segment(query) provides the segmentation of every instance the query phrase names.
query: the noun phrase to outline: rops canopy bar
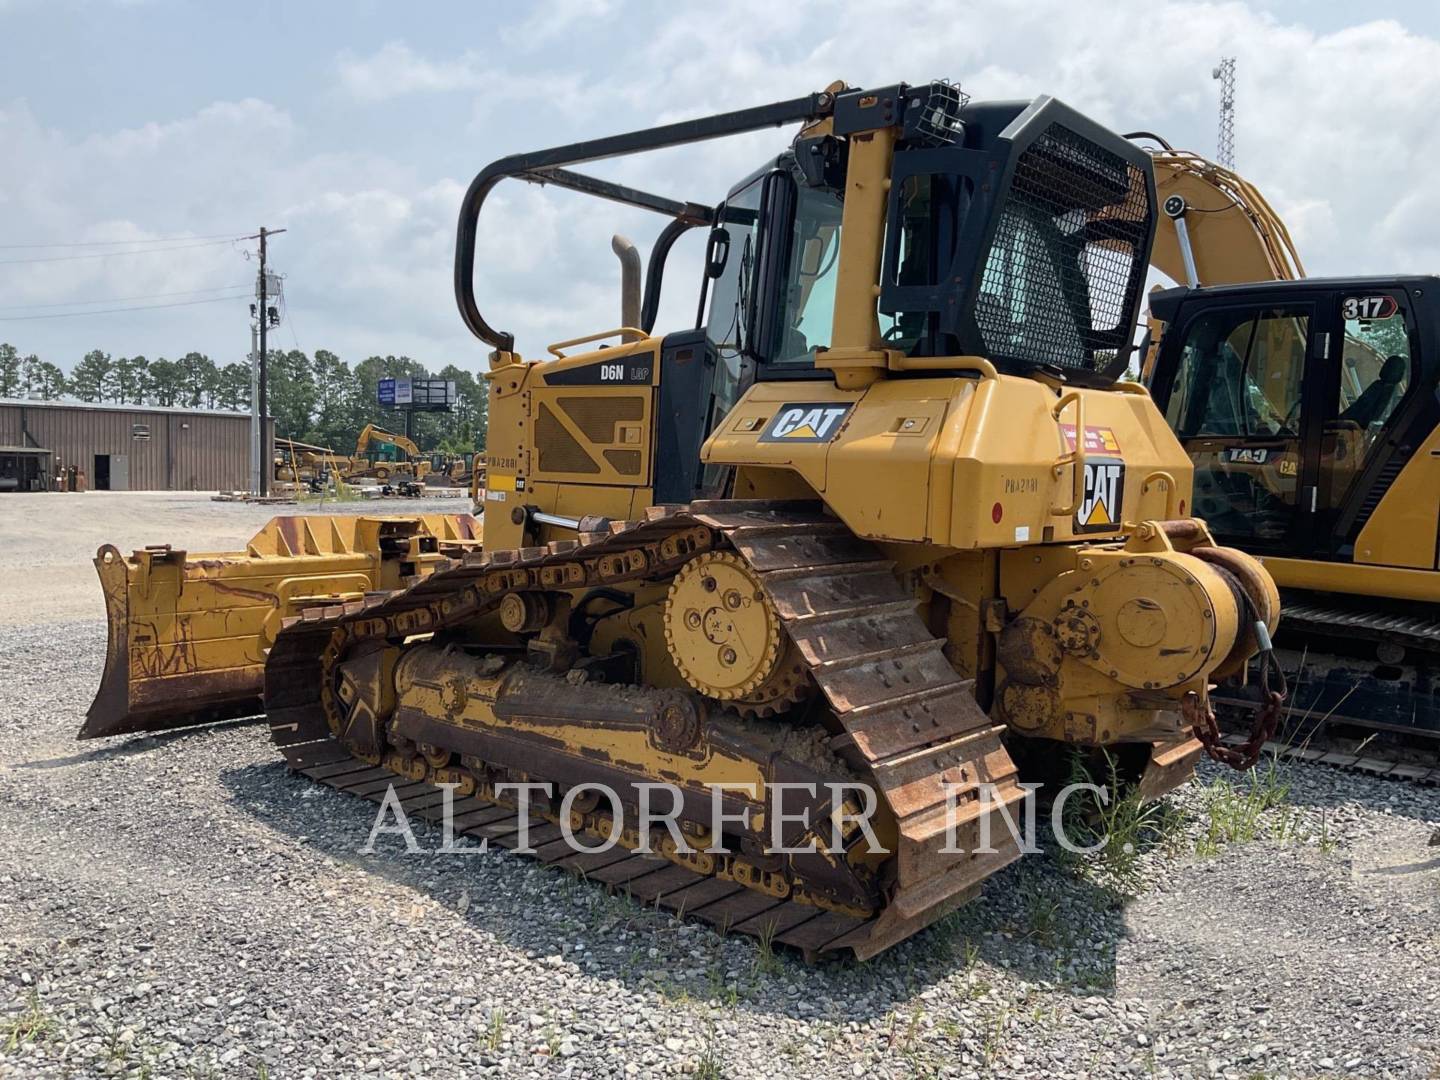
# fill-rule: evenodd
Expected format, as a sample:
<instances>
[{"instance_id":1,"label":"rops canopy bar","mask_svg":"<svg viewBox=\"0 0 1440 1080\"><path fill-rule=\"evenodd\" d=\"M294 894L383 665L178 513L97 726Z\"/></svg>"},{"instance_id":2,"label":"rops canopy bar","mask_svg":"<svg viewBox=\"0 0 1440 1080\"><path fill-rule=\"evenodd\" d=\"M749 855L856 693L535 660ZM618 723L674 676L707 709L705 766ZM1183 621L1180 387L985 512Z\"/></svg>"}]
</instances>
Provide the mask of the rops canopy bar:
<instances>
[{"instance_id":1,"label":"rops canopy bar","mask_svg":"<svg viewBox=\"0 0 1440 1080\"><path fill-rule=\"evenodd\" d=\"M692 222L699 211L697 204L676 201L562 169L566 165L600 160L732 135L827 116L834 104L834 94L824 91L791 100L503 158L487 166L473 179L462 202L457 230L454 280L457 305L467 327L482 341L505 352L513 349L514 334L492 328L480 313L474 291L474 256L479 212L490 190L505 177L554 184Z\"/></svg>"}]
</instances>

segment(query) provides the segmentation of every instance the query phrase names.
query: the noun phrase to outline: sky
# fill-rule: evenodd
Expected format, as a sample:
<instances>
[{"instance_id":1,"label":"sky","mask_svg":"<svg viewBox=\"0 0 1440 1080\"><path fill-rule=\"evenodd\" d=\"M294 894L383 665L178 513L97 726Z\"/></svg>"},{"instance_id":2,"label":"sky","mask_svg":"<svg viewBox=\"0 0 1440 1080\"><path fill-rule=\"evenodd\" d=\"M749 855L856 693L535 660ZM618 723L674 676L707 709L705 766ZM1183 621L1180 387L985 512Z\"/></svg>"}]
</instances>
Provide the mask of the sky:
<instances>
[{"instance_id":1,"label":"sky","mask_svg":"<svg viewBox=\"0 0 1440 1080\"><path fill-rule=\"evenodd\" d=\"M359 0L234 4L149 0L0 0L0 339L68 369L89 349L153 358L202 351L221 364L247 354L255 242L234 239L265 227L288 230L271 243L271 266L284 275L286 321L271 340L283 348L330 349L352 363L372 354L406 354L436 370L449 363L482 371L488 348L468 334L455 311L451 277L456 210L467 183L489 161L508 154L801 95L841 79L855 87L950 77L975 99L1055 95L1117 130L1156 130L1177 147L1215 154L1218 87L1210 72L1221 55L1237 57L1236 165L1282 213L1311 275L1440 270L1440 222L1431 188L1440 168L1440 4L1282 0L1212 3L1117 0L870 0L866 4L761 0L693 4L576 0L520 4ZM608 243L613 231L631 236L645 253L665 219L566 193L507 181L490 198L481 221L476 294L491 325L513 331L523 354L619 323L619 269ZM779 130L614 162L592 170L680 198L711 203L791 138ZM672 253L659 329L682 329L693 317L702 240L693 234Z\"/></svg>"}]
</instances>

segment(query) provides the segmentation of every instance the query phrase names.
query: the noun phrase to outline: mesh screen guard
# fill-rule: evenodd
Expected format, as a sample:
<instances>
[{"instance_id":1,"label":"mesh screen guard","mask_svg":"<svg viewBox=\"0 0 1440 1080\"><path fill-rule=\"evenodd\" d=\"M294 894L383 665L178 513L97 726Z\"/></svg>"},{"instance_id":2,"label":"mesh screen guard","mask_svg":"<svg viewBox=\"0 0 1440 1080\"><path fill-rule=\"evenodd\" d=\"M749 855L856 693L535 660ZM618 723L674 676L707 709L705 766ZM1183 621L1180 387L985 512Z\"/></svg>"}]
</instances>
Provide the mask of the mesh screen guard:
<instances>
[{"instance_id":1,"label":"mesh screen guard","mask_svg":"<svg viewBox=\"0 0 1440 1080\"><path fill-rule=\"evenodd\" d=\"M1095 372L1104 368L1131 342L1133 309L1146 272L1153 219L1151 190L1146 173L1137 164L1058 121L1051 122L1018 156L986 257L974 306L975 325L986 355L993 360Z\"/></svg>"}]
</instances>

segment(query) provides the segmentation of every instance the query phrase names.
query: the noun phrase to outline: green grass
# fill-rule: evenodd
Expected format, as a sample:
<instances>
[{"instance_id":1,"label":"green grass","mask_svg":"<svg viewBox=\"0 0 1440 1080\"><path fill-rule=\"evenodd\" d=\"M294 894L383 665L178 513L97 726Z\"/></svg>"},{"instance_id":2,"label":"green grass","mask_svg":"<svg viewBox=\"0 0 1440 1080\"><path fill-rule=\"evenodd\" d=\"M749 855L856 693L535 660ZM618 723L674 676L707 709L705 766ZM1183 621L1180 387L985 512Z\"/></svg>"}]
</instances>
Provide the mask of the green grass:
<instances>
[{"instance_id":1,"label":"green grass","mask_svg":"<svg viewBox=\"0 0 1440 1080\"><path fill-rule=\"evenodd\" d=\"M1205 856L1215 855L1225 846L1251 842L1264 834L1278 841L1296 838L1297 813L1288 805L1290 784L1284 777L1277 757L1272 754L1238 780L1221 779L1206 786L1202 806L1201 833L1196 843L1196 853ZM1328 831L1321 841L1322 847L1328 842Z\"/></svg>"},{"instance_id":2,"label":"green grass","mask_svg":"<svg viewBox=\"0 0 1440 1080\"><path fill-rule=\"evenodd\" d=\"M1135 786L1127 783L1121 778L1115 756L1103 748L1104 767L1101 775L1095 776L1079 754L1071 758L1070 783L1092 783L1103 790L1105 798L1090 792L1081 792L1072 796L1065 805L1065 832L1072 842L1087 848L1103 841L1104 845L1096 852L1081 856L1066 854L1097 871L1102 882L1124 896L1137 895L1144 887L1141 857L1145 851L1172 838L1182 824L1181 817L1164 802L1143 800Z\"/></svg>"},{"instance_id":3,"label":"green grass","mask_svg":"<svg viewBox=\"0 0 1440 1080\"><path fill-rule=\"evenodd\" d=\"M14 1052L27 1043L37 1043L48 1041L57 1031L55 1022L44 1009L36 992L31 990L25 1007L19 1014L4 1021L0 1026L0 1048L7 1054Z\"/></svg>"}]
</instances>

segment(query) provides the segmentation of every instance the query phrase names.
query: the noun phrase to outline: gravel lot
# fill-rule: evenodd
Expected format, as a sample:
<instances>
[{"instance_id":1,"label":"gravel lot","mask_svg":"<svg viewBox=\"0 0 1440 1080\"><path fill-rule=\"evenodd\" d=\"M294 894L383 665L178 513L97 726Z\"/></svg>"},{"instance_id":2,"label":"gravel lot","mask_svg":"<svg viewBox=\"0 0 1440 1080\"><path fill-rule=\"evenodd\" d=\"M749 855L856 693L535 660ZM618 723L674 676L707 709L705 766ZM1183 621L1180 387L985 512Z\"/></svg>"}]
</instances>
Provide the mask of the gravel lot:
<instances>
[{"instance_id":1,"label":"gravel lot","mask_svg":"<svg viewBox=\"0 0 1440 1080\"><path fill-rule=\"evenodd\" d=\"M202 495L89 494L0 497L0 808L0 1077L258 1077L555 1075L866 1076L1367 1076L1440 1076L1440 850L1426 845L1440 818L1440 793L1303 766L1280 771L1290 791L1255 819L1255 839L1212 846L1215 825L1240 803L1217 768L1169 799L1163 838L1138 858L1136 894L1122 897L1105 867L1034 855L995 878L977 903L874 962L811 966L667 917L500 851L473 858L407 853L394 836L360 856L375 808L287 774L256 722L96 744L73 742L104 658L102 609L88 560L99 542L234 548L276 509L211 503ZM427 509L461 509L464 501L427 500Z\"/></svg>"}]
</instances>

